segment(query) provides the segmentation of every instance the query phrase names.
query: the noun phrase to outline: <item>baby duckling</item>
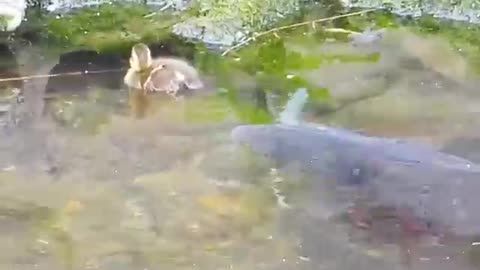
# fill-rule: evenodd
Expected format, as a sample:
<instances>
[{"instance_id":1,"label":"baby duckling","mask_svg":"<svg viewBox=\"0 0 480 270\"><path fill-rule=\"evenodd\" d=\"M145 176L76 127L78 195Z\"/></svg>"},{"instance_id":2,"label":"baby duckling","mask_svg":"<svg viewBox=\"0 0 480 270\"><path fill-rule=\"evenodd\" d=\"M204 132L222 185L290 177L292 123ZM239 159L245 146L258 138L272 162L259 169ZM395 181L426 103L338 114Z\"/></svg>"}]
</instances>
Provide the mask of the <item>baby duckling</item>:
<instances>
[{"instance_id":1,"label":"baby duckling","mask_svg":"<svg viewBox=\"0 0 480 270\"><path fill-rule=\"evenodd\" d=\"M169 57L160 57L153 59L150 50L146 44L138 43L132 47L130 62L130 67L124 79L124 83L131 88L143 90L144 94L148 92L158 92L163 91L170 95L174 95L184 86L189 89L199 89L205 87L196 69L192 66L183 60Z\"/></svg>"}]
</instances>

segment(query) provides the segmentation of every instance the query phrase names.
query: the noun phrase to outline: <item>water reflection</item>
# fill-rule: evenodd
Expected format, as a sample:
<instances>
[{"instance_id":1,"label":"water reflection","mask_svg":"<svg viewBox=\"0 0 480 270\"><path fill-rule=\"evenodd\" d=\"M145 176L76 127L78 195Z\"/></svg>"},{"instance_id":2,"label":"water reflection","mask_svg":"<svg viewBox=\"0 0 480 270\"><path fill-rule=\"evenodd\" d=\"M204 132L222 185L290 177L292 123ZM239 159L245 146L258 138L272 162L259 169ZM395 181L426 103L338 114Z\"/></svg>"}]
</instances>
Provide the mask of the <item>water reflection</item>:
<instances>
[{"instance_id":1,"label":"water reflection","mask_svg":"<svg viewBox=\"0 0 480 270\"><path fill-rule=\"evenodd\" d=\"M122 85L122 68L125 68L125 63L119 54L109 53L100 53L90 50L80 50L61 54L57 64L50 70L49 74L59 74L79 72L83 75L71 76L60 76L49 78L46 88L47 95L60 92L75 92L79 94L90 88L96 87L116 90L120 89ZM108 71L109 70L112 72L95 73L99 71Z\"/></svg>"}]
</instances>

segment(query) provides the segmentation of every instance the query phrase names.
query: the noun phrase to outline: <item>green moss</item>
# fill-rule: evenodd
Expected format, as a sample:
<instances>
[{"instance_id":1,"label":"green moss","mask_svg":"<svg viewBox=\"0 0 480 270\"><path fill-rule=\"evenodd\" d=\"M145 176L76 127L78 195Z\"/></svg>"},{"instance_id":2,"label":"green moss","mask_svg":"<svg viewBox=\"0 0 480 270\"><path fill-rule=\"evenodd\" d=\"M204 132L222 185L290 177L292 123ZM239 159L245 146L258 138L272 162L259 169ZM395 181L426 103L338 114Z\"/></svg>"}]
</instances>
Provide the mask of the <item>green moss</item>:
<instances>
[{"instance_id":1,"label":"green moss","mask_svg":"<svg viewBox=\"0 0 480 270\"><path fill-rule=\"evenodd\" d=\"M171 26L187 18L191 19L206 20L227 23L240 20L241 24L248 29L257 30L272 24L280 18L281 14L286 15L294 11L297 6L297 1L283 0L254 1L246 0L236 1L226 0L210 0L196 2L188 9L180 13L160 12L153 12L145 5L139 4L113 3L76 9L63 16L48 15L43 18L48 32L48 36L51 40L58 41L71 46L87 47L100 50L109 49L113 50L118 46L124 47L140 41L151 42L160 40L171 31ZM35 19L42 16L34 15Z\"/></svg>"},{"instance_id":2,"label":"green moss","mask_svg":"<svg viewBox=\"0 0 480 270\"><path fill-rule=\"evenodd\" d=\"M287 84L285 88L300 86L304 86L302 81L287 79L291 76L288 76L292 70L312 69L318 67L324 59L316 57L305 56L299 53L287 50L284 40L280 38L273 37L271 38L267 38L262 42L257 45L252 45L241 50L235 55L241 60L233 64L252 75L257 75L260 81L266 81L269 83L273 83L277 81L279 85L270 85L270 88L275 88Z\"/></svg>"},{"instance_id":3,"label":"green moss","mask_svg":"<svg viewBox=\"0 0 480 270\"><path fill-rule=\"evenodd\" d=\"M51 15L46 18L46 24L48 31L48 35L51 40L74 46L91 48L99 50L115 50L131 46L133 43L141 41L146 42L151 42L160 40L169 35L171 26L183 17L167 13L153 13L145 6L136 4L104 4L98 6L81 8L63 16L55 16Z\"/></svg>"},{"instance_id":4,"label":"green moss","mask_svg":"<svg viewBox=\"0 0 480 270\"><path fill-rule=\"evenodd\" d=\"M274 119L272 115L265 108L261 106L257 106L250 101L245 101L239 98L238 92L232 89L225 89L224 94L232 109L237 117L243 121L253 124L260 124L271 123Z\"/></svg>"},{"instance_id":5,"label":"green moss","mask_svg":"<svg viewBox=\"0 0 480 270\"><path fill-rule=\"evenodd\" d=\"M262 29L270 26L282 17L292 13L298 8L300 1L298 0L265 0L261 1L241 0L201 0L196 2L198 11L200 15L199 18L220 22L239 21L248 29L253 31Z\"/></svg>"}]
</instances>

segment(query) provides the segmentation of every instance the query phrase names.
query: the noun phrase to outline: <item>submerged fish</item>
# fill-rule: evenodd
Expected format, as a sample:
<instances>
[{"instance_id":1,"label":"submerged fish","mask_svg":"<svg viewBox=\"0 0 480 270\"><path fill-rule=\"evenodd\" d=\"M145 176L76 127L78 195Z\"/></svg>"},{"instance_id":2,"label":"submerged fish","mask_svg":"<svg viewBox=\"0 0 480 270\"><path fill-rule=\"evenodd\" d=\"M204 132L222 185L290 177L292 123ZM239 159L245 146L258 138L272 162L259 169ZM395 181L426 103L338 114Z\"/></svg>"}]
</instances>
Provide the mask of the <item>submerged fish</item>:
<instances>
[{"instance_id":1,"label":"submerged fish","mask_svg":"<svg viewBox=\"0 0 480 270\"><path fill-rule=\"evenodd\" d=\"M407 229L418 230L411 224L420 222L424 231L439 233L446 232L461 236L473 236L480 235L480 212L478 208L480 201L480 166L468 160L441 152L429 146L396 139L367 136L344 129L291 122L266 125L245 125L234 128L231 135L234 142L246 145L255 152L271 158L280 167L297 162L313 178L313 192L330 187L326 192L340 195L339 190L347 190L349 195L342 197L345 203L365 202L371 209L377 207L393 209L399 220L412 227Z\"/></svg>"}]
</instances>

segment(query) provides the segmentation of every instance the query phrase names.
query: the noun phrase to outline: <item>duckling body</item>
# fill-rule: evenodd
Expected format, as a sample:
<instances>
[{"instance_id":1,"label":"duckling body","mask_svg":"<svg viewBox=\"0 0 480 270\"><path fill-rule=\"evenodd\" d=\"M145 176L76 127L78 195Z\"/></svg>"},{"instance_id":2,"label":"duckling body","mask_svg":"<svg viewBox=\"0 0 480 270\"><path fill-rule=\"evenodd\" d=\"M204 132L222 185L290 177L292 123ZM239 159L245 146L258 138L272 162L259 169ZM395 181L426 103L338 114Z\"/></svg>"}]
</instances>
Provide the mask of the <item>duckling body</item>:
<instances>
[{"instance_id":1,"label":"duckling body","mask_svg":"<svg viewBox=\"0 0 480 270\"><path fill-rule=\"evenodd\" d=\"M187 88L191 90L203 88L204 85L196 69L184 60L171 57L162 57L152 58L150 50L148 46L142 43L138 43L132 47L130 62L130 67L124 78L124 83L129 87L129 102L132 113L138 118L143 118L150 105L151 101L147 95L150 92L164 92L175 97L179 90Z\"/></svg>"},{"instance_id":2,"label":"duckling body","mask_svg":"<svg viewBox=\"0 0 480 270\"><path fill-rule=\"evenodd\" d=\"M183 86L189 89L195 90L196 89L200 89L204 86L196 69L184 61L179 59L173 58L161 57L154 60L152 65L156 67L152 70L144 85L145 90L150 91L165 91L170 94L175 94Z\"/></svg>"},{"instance_id":3,"label":"duckling body","mask_svg":"<svg viewBox=\"0 0 480 270\"><path fill-rule=\"evenodd\" d=\"M124 79L124 83L131 88L143 90L145 94L149 92L165 92L169 94L176 94L178 90L184 87L191 89L199 89L204 87L203 83L196 69L184 60L170 57L164 57L152 58L150 50L147 45L140 43L133 46L130 61L130 67Z\"/></svg>"}]
</instances>

